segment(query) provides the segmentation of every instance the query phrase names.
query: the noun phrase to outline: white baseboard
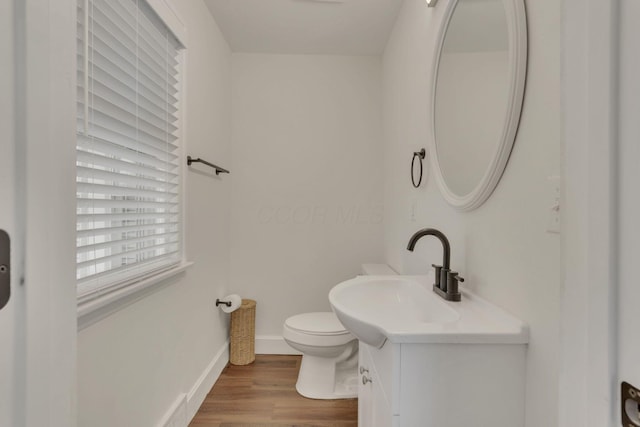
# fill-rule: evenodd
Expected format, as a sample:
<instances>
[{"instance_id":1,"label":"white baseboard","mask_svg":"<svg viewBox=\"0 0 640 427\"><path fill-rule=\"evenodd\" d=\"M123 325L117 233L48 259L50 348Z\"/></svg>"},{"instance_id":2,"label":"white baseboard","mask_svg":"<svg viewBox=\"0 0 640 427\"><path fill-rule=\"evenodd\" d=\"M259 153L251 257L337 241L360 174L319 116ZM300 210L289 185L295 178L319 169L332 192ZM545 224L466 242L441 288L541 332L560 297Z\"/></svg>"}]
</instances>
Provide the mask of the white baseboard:
<instances>
[{"instance_id":1,"label":"white baseboard","mask_svg":"<svg viewBox=\"0 0 640 427\"><path fill-rule=\"evenodd\" d=\"M255 350L256 354L286 355L300 355L303 354L288 345L282 336L261 335L263 336L256 336L255 345Z\"/></svg>"},{"instance_id":2,"label":"white baseboard","mask_svg":"<svg viewBox=\"0 0 640 427\"><path fill-rule=\"evenodd\" d=\"M222 347L214 357L187 395L187 419L189 423L195 416L207 395L219 377L229 360L229 343L227 340Z\"/></svg>"},{"instance_id":3,"label":"white baseboard","mask_svg":"<svg viewBox=\"0 0 640 427\"><path fill-rule=\"evenodd\" d=\"M162 421L157 425L160 427L187 427L189 422L187 418L187 394L182 393L171 406L170 408L162 419Z\"/></svg>"}]
</instances>

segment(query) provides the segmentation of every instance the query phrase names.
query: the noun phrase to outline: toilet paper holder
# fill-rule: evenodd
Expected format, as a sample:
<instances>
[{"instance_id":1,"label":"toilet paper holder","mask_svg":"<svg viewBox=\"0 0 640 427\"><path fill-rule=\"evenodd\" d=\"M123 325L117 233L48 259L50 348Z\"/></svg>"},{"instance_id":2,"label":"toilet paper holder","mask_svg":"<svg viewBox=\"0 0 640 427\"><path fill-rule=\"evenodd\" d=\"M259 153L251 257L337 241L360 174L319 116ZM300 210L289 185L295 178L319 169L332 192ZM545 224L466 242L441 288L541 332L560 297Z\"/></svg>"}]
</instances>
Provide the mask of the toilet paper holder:
<instances>
[{"instance_id":1,"label":"toilet paper holder","mask_svg":"<svg viewBox=\"0 0 640 427\"><path fill-rule=\"evenodd\" d=\"M235 311L241 307L243 302L242 298L236 294L232 294L223 297L222 299L216 299L216 307L220 307L223 312L227 313L231 313Z\"/></svg>"}]
</instances>

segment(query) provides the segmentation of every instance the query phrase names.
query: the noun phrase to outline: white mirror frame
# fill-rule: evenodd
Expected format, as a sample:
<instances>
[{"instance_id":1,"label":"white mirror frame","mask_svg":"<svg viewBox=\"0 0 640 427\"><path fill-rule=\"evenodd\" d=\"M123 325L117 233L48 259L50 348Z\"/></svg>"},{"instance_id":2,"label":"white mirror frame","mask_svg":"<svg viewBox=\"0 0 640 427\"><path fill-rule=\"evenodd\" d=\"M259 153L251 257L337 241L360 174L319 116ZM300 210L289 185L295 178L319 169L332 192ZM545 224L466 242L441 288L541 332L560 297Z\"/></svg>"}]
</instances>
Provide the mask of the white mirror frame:
<instances>
[{"instance_id":1,"label":"white mirror frame","mask_svg":"<svg viewBox=\"0 0 640 427\"><path fill-rule=\"evenodd\" d=\"M448 28L457 4L459 0L449 0L446 4L439 3L446 8L442 16L442 23L438 32L432 76L433 76L431 99L431 141L430 141L432 165L442 195L449 204L459 211L470 211L479 207L491 196L504 172L514 144L519 125L523 102L527 68L527 26L524 0L502 0L506 15L509 40L509 56L510 70L509 95L506 117L501 134L501 139L495 155L480 181L470 193L464 196L456 195L446 183L438 158L435 123L435 102L440 58Z\"/></svg>"}]
</instances>

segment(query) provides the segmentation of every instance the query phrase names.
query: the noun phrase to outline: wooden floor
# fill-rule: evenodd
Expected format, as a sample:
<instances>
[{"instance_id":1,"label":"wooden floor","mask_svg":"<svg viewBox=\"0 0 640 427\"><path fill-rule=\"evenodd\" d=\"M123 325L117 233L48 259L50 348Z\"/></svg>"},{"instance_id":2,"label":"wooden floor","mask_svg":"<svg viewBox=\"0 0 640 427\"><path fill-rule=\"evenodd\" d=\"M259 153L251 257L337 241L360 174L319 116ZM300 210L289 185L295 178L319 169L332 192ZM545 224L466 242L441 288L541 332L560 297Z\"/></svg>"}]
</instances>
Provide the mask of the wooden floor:
<instances>
[{"instance_id":1,"label":"wooden floor","mask_svg":"<svg viewBox=\"0 0 640 427\"><path fill-rule=\"evenodd\" d=\"M317 400L307 399L297 394L295 384L301 360L301 356L287 356L257 355L255 363L245 366L227 366L192 421L189 427L296 427L300 426L329 427L357 427L357 399L325 400Z\"/></svg>"}]
</instances>

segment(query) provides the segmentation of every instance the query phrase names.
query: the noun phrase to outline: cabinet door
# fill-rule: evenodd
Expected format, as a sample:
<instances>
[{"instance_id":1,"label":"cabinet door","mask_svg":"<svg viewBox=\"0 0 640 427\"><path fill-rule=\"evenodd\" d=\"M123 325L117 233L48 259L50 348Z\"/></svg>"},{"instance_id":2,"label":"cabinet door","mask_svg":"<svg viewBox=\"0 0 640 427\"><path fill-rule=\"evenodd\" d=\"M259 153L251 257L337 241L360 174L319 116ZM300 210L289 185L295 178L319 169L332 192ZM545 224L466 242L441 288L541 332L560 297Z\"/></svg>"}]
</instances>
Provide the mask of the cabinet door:
<instances>
[{"instance_id":1,"label":"cabinet door","mask_svg":"<svg viewBox=\"0 0 640 427\"><path fill-rule=\"evenodd\" d=\"M359 358L358 399L358 427L371 427L373 420L373 404L371 384L364 380L371 377L369 375L371 364L371 359L365 346L360 343Z\"/></svg>"},{"instance_id":2,"label":"cabinet door","mask_svg":"<svg viewBox=\"0 0 640 427\"><path fill-rule=\"evenodd\" d=\"M376 371L375 372L375 367L372 367L374 373L371 378L373 382L369 384L371 387L371 397L370 395L372 410L372 420L371 427L392 427L392 414L391 407L388 402L384 393Z\"/></svg>"},{"instance_id":3,"label":"cabinet door","mask_svg":"<svg viewBox=\"0 0 640 427\"><path fill-rule=\"evenodd\" d=\"M367 346L361 344L359 356L359 400L358 404L359 408L359 427L392 427L392 414L391 407L388 401L378 374L378 368L374 363L369 350Z\"/></svg>"}]
</instances>

